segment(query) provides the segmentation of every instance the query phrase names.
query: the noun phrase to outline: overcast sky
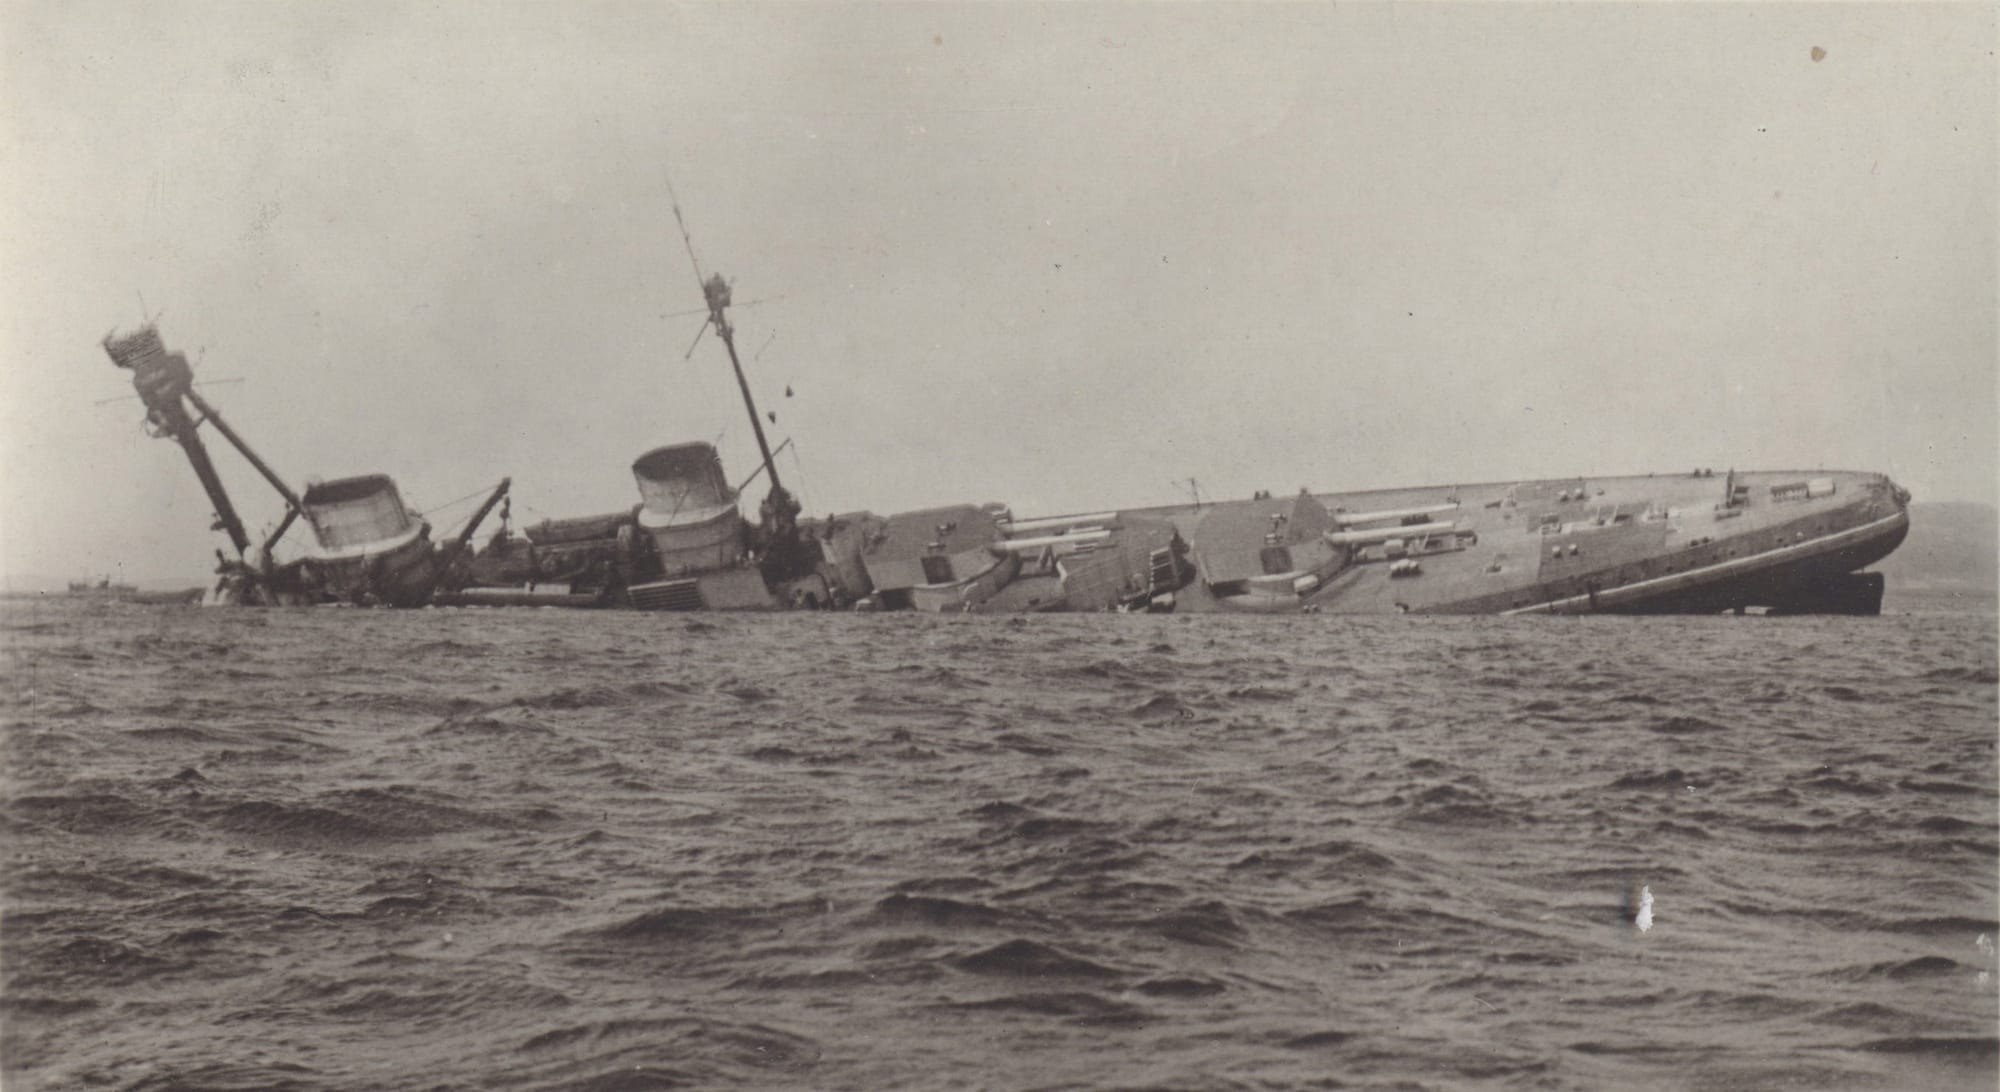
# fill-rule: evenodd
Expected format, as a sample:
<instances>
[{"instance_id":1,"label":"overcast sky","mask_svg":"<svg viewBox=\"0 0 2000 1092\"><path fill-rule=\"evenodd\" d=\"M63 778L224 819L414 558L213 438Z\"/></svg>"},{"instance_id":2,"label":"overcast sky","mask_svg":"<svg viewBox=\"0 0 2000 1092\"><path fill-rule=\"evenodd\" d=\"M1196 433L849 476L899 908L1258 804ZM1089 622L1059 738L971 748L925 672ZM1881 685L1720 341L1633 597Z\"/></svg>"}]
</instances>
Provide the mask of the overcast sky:
<instances>
[{"instance_id":1,"label":"overcast sky","mask_svg":"<svg viewBox=\"0 0 2000 1092\"><path fill-rule=\"evenodd\" d=\"M1208 496L1714 468L1852 468L1888 471L1923 499L1994 499L1996 459L1995 20L1992 6L1142 6L37 3L1 3L0 254L0 573L198 577L223 539L179 450L143 435L128 382L97 342L155 312L167 343L199 358L209 397L291 482L383 471L428 509L512 475L517 520L630 508L632 458L659 443L717 438L732 477L756 467L755 447L720 345L695 338L701 297L667 199L672 178L703 266L735 282L739 344L787 451L779 466L811 512L1005 500L1021 515L1174 502L1193 476ZM217 452L253 532L282 514L278 499L226 449Z\"/></svg>"}]
</instances>

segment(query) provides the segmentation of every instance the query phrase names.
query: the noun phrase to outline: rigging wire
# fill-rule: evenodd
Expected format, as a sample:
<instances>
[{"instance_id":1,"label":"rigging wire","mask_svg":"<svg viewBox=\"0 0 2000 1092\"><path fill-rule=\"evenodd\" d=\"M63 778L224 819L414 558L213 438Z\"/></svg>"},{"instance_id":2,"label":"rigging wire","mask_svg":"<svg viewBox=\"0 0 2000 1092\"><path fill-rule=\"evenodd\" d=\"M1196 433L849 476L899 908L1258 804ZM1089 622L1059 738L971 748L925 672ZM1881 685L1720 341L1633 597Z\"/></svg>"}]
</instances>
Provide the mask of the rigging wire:
<instances>
[{"instance_id":1,"label":"rigging wire","mask_svg":"<svg viewBox=\"0 0 2000 1092\"><path fill-rule=\"evenodd\" d=\"M732 309L738 309L757 306L763 304L782 301L787 297L783 295L761 297L751 300L740 302L732 301L730 305ZM661 315L661 319L671 319L701 315L705 316L710 313L705 306L701 308L693 308Z\"/></svg>"},{"instance_id":2,"label":"rigging wire","mask_svg":"<svg viewBox=\"0 0 2000 1092\"><path fill-rule=\"evenodd\" d=\"M697 333L684 354L683 361L691 360L694 350L698 347L703 336L712 324L712 320L704 322L698 329Z\"/></svg>"},{"instance_id":3,"label":"rigging wire","mask_svg":"<svg viewBox=\"0 0 2000 1092\"><path fill-rule=\"evenodd\" d=\"M455 539L461 533L470 522L473 513L467 513L466 516L449 526L448 532L441 534L441 538L447 540Z\"/></svg>"},{"instance_id":4,"label":"rigging wire","mask_svg":"<svg viewBox=\"0 0 2000 1092\"><path fill-rule=\"evenodd\" d=\"M786 443L790 446L795 468L794 472L800 482L803 494L809 496L813 495L814 491L809 477L806 473L794 437L788 437Z\"/></svg>"},{"instance_id":5,"label":"rigging wire","mask_svg":"<svg viewBox=\"0 0 2000 1092\"><path fill-rule=\"evenodd\" d=\"M199 388L208 386L241 383L245 381L241 376L217 379L197 381L189 384L193 387ZM102 406L137 400L142 396L135 394L129 394L108 398L95 400L92 404L96 406Z\"/></svg>"},{"instance_id":6,"label":"rigging wire","mask_svg":"<svg viewBox=\"0 0 2000 1092\"><path fill-rule=\"evenodd\" d=\"M491 493L499 483L495 483L450 501L425 509L419 510L418 514L426 518L433 514L463 503L469 500L485 496Z\"/></svg>"}]
</instances>

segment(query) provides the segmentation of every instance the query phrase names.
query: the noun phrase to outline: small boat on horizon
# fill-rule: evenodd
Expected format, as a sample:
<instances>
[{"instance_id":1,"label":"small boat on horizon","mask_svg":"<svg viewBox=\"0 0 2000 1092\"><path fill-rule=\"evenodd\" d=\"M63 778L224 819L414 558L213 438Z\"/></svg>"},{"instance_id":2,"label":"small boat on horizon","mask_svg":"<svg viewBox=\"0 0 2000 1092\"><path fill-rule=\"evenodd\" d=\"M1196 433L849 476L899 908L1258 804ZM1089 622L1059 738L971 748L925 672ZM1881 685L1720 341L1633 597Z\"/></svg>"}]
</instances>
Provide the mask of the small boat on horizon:
<instances>
[{"instance_id":1,"label":"small boat on horizon","mask_svg":"<svg viewBox=\"0 0 2000 1092\"><path fill-rule=\"evenodd\" d=\"M107 576L97 580L71 581L67 583L67 595L82 598L122 598L136 595L140 592L136 586L122 583L113 583L111 577Z\"/></svg>"}]
</instances>

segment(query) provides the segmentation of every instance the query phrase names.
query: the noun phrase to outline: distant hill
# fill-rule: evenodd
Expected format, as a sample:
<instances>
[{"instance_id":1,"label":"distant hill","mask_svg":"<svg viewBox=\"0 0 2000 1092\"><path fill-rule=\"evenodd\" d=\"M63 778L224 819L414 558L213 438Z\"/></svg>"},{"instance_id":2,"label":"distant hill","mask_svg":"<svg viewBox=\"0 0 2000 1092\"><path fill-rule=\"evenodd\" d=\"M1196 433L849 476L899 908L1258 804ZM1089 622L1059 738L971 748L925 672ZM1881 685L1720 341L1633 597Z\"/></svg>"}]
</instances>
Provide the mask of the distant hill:
<instances>
[{"instance_id":1,"label":"distant hill","mask_svg":"<svg viewBox=\"0 0 2000 1092\"><path fill-rule=\"evenodd\" d=\"M1891 587L1915 590L1961 590L1991 592L2000 587L2000 511L1989 505L1965 502L1930 502L1911 505L1911 530L1902 547L1872 568L1884 573Z\"/></svg>"}]
</instances>

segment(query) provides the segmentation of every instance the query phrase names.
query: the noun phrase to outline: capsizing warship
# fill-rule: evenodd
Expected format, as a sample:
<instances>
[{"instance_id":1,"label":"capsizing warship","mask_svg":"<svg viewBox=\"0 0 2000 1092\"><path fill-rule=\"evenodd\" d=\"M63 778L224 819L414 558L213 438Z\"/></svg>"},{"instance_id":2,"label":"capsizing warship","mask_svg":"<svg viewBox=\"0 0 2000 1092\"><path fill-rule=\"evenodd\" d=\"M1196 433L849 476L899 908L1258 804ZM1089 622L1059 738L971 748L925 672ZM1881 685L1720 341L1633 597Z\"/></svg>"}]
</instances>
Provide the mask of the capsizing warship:
<instances>
[{"instance_id":1,"label":"capsizing warship","mask_svg":"<svg viewBox=\"0 0 2000 1092\"><path fill-rule=\"evenodd\" d=\"M153 325L103 342L147 405L147 430L182 447L236 553L219 555L214 603L610 607L643 610L903 609L969 613L1062 611L1416 613L1880 613L1884 578L1864 569L1892 552L1907 535L1909 494L1881 474L1847 471L1727 471L1462 484L1346 493L1295 493L1018 519L1004 503L970 503L881 516L865 511L809 519L783 482L734 345L729 286L718 274L702 282L711 325L727 349L757 441L767 489L754 519L746 517L712 443L672 443L641 454L630 467L640 501L627 511L509 527L507 480L497 484L454 537L433 542L429 523L406 507L392 478L377 472L290 488L196 390L184 356L167 351ZM286 510L275 532L253 544L200 439L204 424L223 436L280 495ZM313 541L279 562L280 539L302 521ZM498 506L502 525L479 550L470 549L479 526Z\"/></svg>"},{"instance_id":2,"label":"capsizing warship","mask_svg":"<svg viewBox=\"0 0 2000 1092\"><path fill-rule=\"evenodd\" d=\"M112 362L128 370L147 411L146 430L182 447L236 553L220 552L214 602L281 605L325 603L396 606L561 606L661 611L831 609L990 613L1065 611L1315 613L1880 613L1885 579L1864 569L1892 552L1908 534L1910 494L1881 474L1849 471L1735 471L1495 482L1342 493L1273 494L1186 504L1019 518L1003 503L969 503L882 516L864 511L810 518L783 481L734 339L731 284L719 274L703 276L676 199L673 210L705 301L704 327L724 345L762 459L748 479L732 485L712 443L676 442L641 453L630 466L639 501L628 510L511 527L508 480L495 485L454 536L434 542L426 518L407 509L392 478L378 472L291 489L193 387L190 365L149 326L103 341ZM287 508L274 533L253 544L200 439L204 424L221 434L277 492ZM281 538L303 520L314 540L280 563ZM741 492L761 476L766 489L753 519L742 513ZM501 525L480 549L470 548L479 526L498 507Z\"/></svg>"}]
</instances>

